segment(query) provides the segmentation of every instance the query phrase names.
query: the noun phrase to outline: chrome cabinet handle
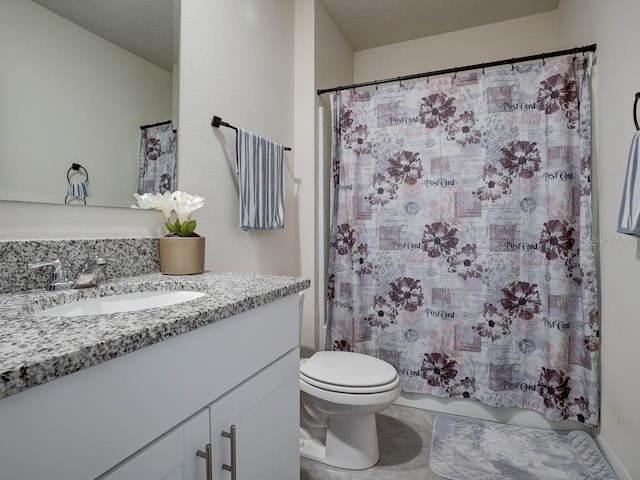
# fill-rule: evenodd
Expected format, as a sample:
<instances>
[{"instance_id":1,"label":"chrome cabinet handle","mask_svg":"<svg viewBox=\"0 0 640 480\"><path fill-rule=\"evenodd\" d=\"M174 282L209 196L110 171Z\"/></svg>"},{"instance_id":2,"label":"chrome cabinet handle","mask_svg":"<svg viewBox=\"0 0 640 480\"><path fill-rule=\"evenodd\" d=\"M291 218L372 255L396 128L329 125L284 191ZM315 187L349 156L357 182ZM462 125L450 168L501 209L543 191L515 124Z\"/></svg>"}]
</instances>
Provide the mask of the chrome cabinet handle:
<instances>
[{"instance_id":1,"label":"chrome cabinet handle","mask_svg":"<svg viewBox=\"0 0 640 480\"><path fill-rule=\"evenodd\" d=\"M221 435L226 438L229 438L231 442L231 454L230 452L231 460L231 465L223 464L222 469L231 472L231 480L236 480L237 469L236 460L236 426L231 424L230 428L230 432L222 431Z\"/></svg>"},{"instance_id":2,"label":"chrome cabinet handle","mask_svg":"<svg viewBox=\"0 0 640 480\"><path fill-rule=\"evenodd\" d=\"M205 459L206 463L206 480L213 480L212 467L212 447L209 442L205 447L205 451L197 450L196 455L200 457Z\"/></svg>"}]
</instances>

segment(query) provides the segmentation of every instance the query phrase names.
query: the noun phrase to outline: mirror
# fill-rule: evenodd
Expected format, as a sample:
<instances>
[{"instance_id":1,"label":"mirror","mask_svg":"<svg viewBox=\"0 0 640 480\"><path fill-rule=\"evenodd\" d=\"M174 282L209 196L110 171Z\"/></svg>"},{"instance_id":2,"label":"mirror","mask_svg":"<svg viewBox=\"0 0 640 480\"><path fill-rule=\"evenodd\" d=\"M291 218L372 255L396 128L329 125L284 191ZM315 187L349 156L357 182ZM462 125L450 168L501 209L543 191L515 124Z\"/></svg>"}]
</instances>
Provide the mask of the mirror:
<instances>
[{"instance_id":1,"label":"mirror","mask_svg":"<svg viewBox=\"0 0 640 480\"><path fill-rule=\"evenodd\" d=\"M80 188L77 195L67 199L69 204L130 207L135 201L133 194L138 190L138 170L141 126L172 120L176 129L177 95L177 33L179 0L1 0L0 5L0 62L3 72L0 82L0 200L7 200L64 204L71 187L86 187L86 198Z\"/></svg>"}]
</instances>

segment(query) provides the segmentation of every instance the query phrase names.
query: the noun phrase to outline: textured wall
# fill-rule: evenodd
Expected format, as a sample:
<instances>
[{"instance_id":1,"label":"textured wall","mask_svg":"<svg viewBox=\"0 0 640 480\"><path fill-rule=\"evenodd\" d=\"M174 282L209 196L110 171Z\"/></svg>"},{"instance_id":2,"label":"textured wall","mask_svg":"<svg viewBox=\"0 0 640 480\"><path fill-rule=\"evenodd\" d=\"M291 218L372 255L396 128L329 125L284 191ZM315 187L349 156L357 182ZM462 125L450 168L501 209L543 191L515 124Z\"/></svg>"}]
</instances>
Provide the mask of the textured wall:
<instances>
[{"instance_id":1,"label":"textured wall","mask_svg":"<svg viewBox=\"0 0 640 480\"><path fill-rule=\"evenodd\" d=\"M557 13L553 11L506 21L447 33L356 52L354 62L354 81L361 82L389 78L410 74L486 62L556 50L557 44Z\"/></svg>"},{"instance_id":2,"label":"textured wall","mask_svg":"<svg viewBox=\"0 0 640 480\"><path fill-rule=\"evenodd\" d=\"M241 2L229 1L190 0L182 3L181 22L181 47L178 158L178 176L181 189L205 197L205 207L197 214L199 234L207 237L206 265L208 269L296 275L299 271L299 252L297 198L295 171L298 151L285 152L286 201L284 230L245 233L238 228L238 189L235 171L235 139L233 130L226 128L217 129L211 126L212 115L220 116L224 121L289 146L293 146L294 18L294 2L290 0L249 0Z\"/></svg>"},{"instance_id":3,"label":"textured wall","mask_svg":"<svg viewBox=\"0 0 640 480\"><path fill-rule=\"evenodd\" d=\"M638 407L640 388L636 361L632 359L637 351L640 328L638 313L640 309L637 274L640 270L639 250L637 238L616 233L617 220L631 139L635 132L632 110L635 93L640 91L640 65L637 61L637 23L640 16L640 3L636 0L561 0L559 8L559 38L561 48L593 43L598 45L593 69L594 127L594 151L593 186L598 208L594 213L600 259L601 342L602 388L600 435L616 455L632 478L640 478L640 459L638 455L638 441L640 429L640 411Z\"/></svg>"}]
</instances>

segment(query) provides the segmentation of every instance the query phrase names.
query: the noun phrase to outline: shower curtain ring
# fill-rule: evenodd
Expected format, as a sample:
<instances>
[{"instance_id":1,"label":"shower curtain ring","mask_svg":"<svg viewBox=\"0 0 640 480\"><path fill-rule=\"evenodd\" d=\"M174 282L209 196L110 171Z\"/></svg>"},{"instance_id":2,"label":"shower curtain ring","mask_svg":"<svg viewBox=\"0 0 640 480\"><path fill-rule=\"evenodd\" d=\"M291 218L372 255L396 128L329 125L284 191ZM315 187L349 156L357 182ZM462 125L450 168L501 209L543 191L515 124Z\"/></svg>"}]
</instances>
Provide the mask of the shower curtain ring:
<instances>
[{"instance_id":1,"label":"shower curtain ring","mask_svg":"<svg viewBox=\"0 0 640 480\"><path fill-rule=\"evenodd\" d=\"M482 67L482 75L486 74L485 73L485 65L483 62Z\"/></svg>"},{"instance_id":2,"label":"shower curtain ring","mask_svg":"<svg viewBox=\"0 0 640 480\"><path fill-rule=\"evenodd\" d=\"M543 52L541 56L542 60L542 63L544 67L546 64L545 57L545 53Z\"/></svg>"}]
</instances>

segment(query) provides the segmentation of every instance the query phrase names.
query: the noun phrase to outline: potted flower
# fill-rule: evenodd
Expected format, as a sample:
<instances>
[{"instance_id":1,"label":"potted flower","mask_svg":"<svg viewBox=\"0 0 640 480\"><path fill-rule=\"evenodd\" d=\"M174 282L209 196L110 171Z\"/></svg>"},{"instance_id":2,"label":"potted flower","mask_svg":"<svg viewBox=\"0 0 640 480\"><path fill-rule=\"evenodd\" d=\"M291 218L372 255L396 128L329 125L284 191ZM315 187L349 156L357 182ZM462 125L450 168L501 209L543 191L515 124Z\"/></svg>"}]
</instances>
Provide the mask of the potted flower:
<instances>
[{"instance_id":1,"label":"potted flower","mask_svg":"<svg viewBox=\"0 0 640 480\"><path fill-rule=\"evenodd\" d=\"M138 204L131 207L136 208L161 210L166 218L165 225L169 233L159 239L161 272L170 275L195 274L204 272L205 239L194 232L196 225L196 220L191 218L192 213L204 205L204 198L197 196L191 195L184 192L177 191L173 192L157 193L134 194ZM171 219L175 214L175 220Z\"/></svg>"}]
</instances>

